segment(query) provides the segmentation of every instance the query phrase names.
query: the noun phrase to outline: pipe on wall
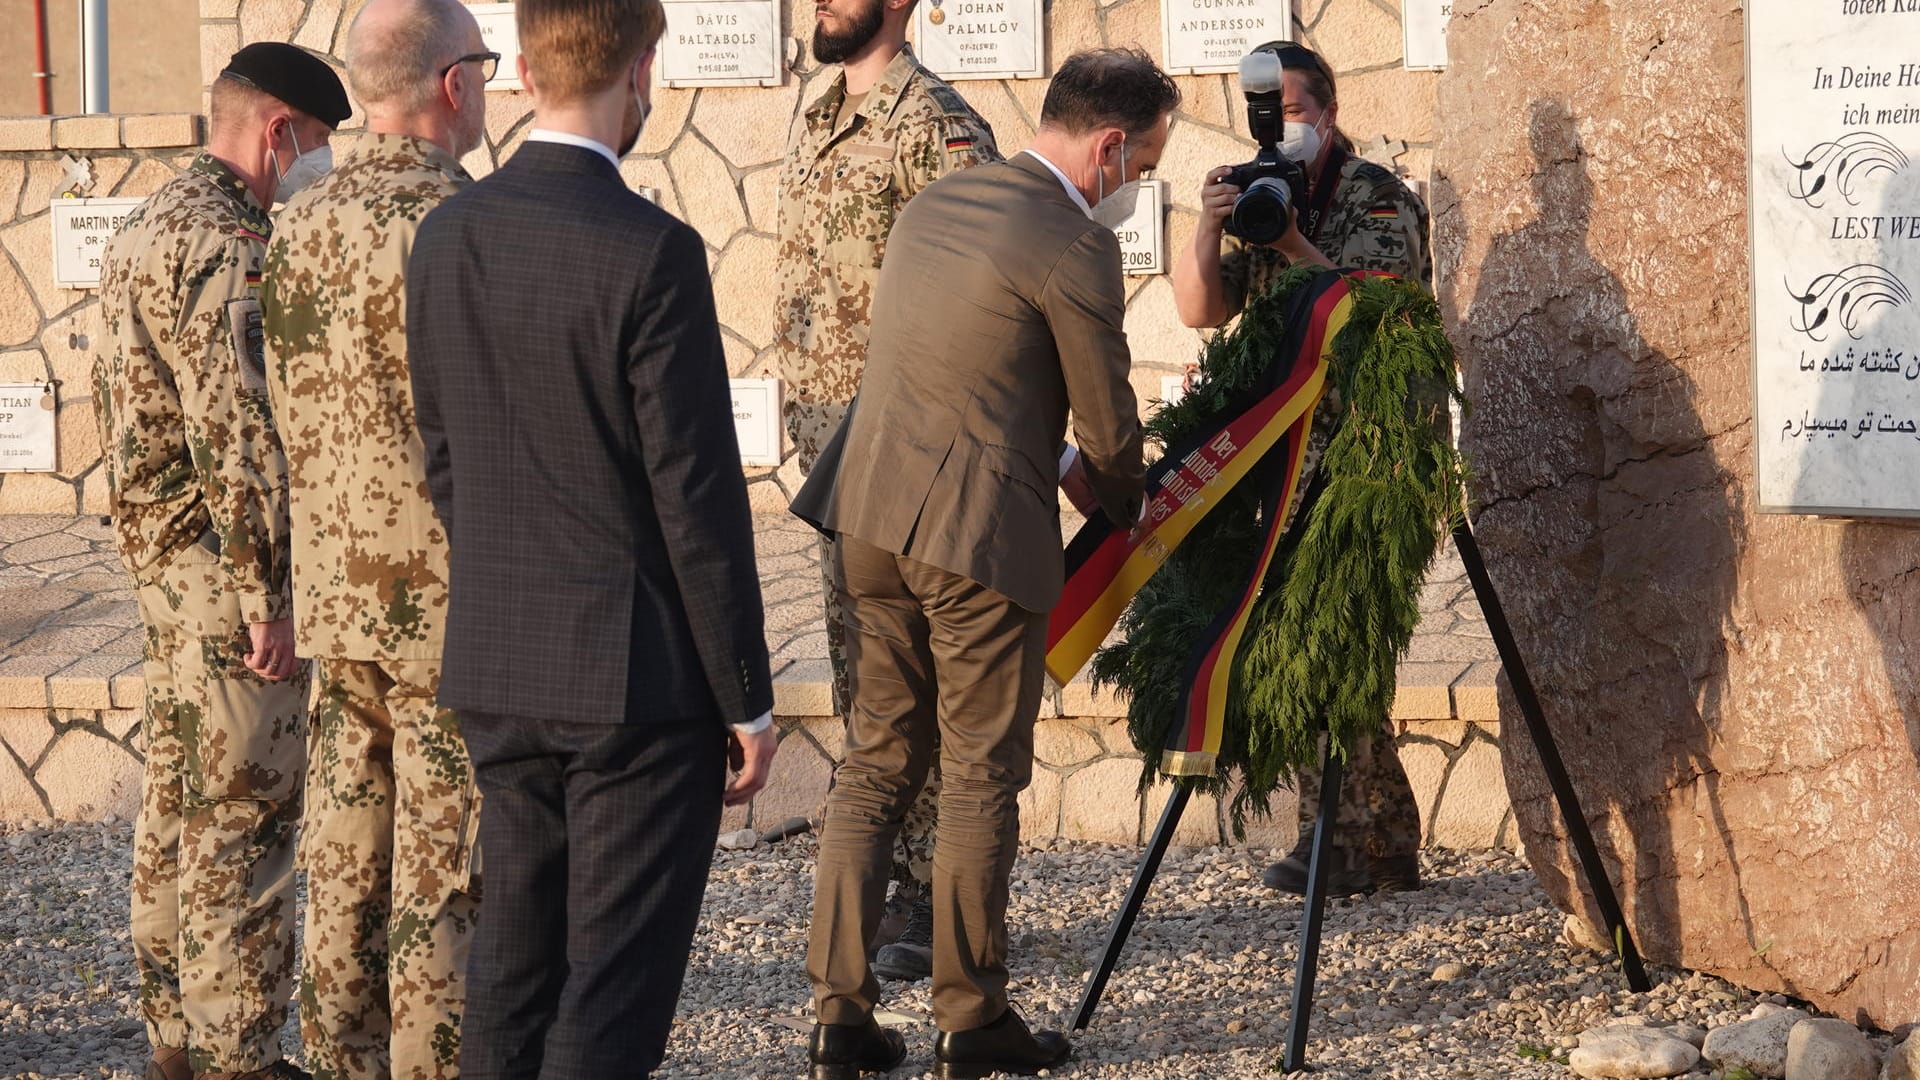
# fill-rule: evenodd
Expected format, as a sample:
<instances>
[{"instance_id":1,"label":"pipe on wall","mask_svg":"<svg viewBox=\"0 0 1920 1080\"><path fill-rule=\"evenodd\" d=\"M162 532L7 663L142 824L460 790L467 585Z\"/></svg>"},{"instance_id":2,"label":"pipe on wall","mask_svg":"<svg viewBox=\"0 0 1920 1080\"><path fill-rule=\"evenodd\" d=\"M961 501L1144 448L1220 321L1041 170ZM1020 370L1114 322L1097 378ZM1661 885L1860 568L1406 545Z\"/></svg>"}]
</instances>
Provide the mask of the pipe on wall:
<instances>
[{"instance_id":1,"label":"pipe on wall","mask_svg":"<svg viewBox=\"0 0 1920 1080\"><path fill-rule=\"evenodd\" d=\"M108 31L107 0L80 0L80 18L83 54L83 111L89 113L104 113L109 111L108 48Z\"/></svg>"},{"instance_id":2,"label":"pipe on wall","mask_svg":"<svg viewBox=\"0 0 1920 1080\"><path fill-rule=\"evenodd\" d=\"M49 44L45 0L33 0L35 22L36 48L34 77L37 81L39 110L41 115L52 115L49 61Z\"/></svg>"}]
</instances>

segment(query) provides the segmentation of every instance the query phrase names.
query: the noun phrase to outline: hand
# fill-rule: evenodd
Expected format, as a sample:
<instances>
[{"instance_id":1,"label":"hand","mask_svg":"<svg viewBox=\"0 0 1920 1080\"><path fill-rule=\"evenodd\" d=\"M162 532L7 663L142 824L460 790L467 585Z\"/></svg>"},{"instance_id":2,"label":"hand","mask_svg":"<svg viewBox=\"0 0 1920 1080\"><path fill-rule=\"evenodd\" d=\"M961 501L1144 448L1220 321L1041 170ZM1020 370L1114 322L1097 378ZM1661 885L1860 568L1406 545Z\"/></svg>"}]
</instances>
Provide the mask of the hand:
<instances>
[{"instance_id":1,"label":"hand","mask_svg":"<svg viewBox=\"0 0 1920 1080\"><path fill-rule=\"evenodd\" d=\"M1240 194L1241 189L1223 181L1232 171L1232 166L1222 166L1209 171L1201 192L1201 204L1198 231L1218 237L1223 232L1225 224L1232 214L1234 204Z\"/></svg>"},{"instance_id":2,"label":"hand","mask_svg":"<svg viewBox=\"0 0 1920 1080\"><path fill-rule=\"evenodd\" d=\"M1059 486L1076 510L1084 516L1090 517L1099 510L1098 498L1086 469L1084 455L1077 455L1060 480Z\"/></svg>"},{"instance_id":3,"label":"hand","mask_svg":"<svg viewBox=\"0 0 1920 1080\"><path fill-rule=\"evenodd\" d=\"M771 765L779 747L779 734L776 726L770 725L757 734L745 735L729 730L727 755L729 770L735 774L726 785L723 801L726 806L740 805L749 801L765 787L770 775Z\"/></svg>"},{"instance_id":4,"label":"hand","mask_svg":"<svg viewBox=\"0 0 1920 1080\"><path fill-rule=\"evenodd\" d=\"M293 675L299 662L295 654L294 633L291 618L267 622L249 623L250 650L244 659L246 666L258 676L269 681L281 681Z\"/></svg>"},{"instance_id":5,"label":"hand","mask_svg":"<svg viewBox=\"0 0 1920 1080\"><path fill-rule=\"evenodd\" d=\"M1198 383L1199 365L1197 361L1189 361L1184 365L1183 374L1182 389L1183 393L1191 393Z\"/></svg>"}]
</instances>

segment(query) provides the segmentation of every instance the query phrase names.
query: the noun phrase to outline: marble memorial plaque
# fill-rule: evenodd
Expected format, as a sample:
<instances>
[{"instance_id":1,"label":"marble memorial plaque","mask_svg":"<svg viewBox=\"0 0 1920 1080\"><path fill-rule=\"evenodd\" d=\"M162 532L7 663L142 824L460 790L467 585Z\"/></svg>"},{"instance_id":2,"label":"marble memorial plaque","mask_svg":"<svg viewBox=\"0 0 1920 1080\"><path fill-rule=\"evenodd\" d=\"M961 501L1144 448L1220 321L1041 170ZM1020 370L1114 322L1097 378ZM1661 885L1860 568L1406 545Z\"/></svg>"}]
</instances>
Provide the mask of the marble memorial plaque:
<instances>
[{"instance_id":1,"label":"marble memorial plaque","mask_svg":"<svg viewBox=\"0 0 1920 1080\"><path fill-rule=\"evenodd\" d=\"M1447 66L1446 25L1453 7L1453 0L1403 0L1402 12L1404 41L1403 66L1408 69L1425 70L1443 69Z\"/></svg>"},{"instance_id":2,"label":"marble memorial plaque","mask_svg":"<svg viewBox=\"0 0 1920 1080\"><path fill-rule=\"evenodd\" d=\"M42 383L0 383L0 471L27 471L50 472L57 468L56 439L56 403L54 386Z\"/></svg>"},{"instance_id":3,"label":"marble memorial plaque","mask_svg":"<svg viewBox=\"0 0 1920 1080\"><path fill-rule=\"evenodd\" d=\"M1290 0L1162 0L1165 70L1174 74L1236 73L1240 59L1255 46L1271 41L1292 39Z\"/></svg>"},{"instance_id":4,"label":"marble memorial plaque","mask_svg":"<svg viewBox=\"0 0 1920 1080\"><path fill-rule=\"evenodd\" d=\"M730 380L732 409L742 464L749 466L778 466L781 461L783 423L781 416L781 382L774 378L742 378Z\"/></svg>"},{"instance_id":5,"label":"marble memorial plaque","mask_svg":"<svg viewBox=\"0 0 1920 1080\"><path fill-rule=\"evenodd\" d=\"M914 19L915 51L927 68L947 79L1000 78L1036 78L1044 76L1043 13L1041 0L921 0L916 6Z\"/></svg>"},{"instance_id":6,"label":"marble memorial plaque","mask_svg":"<svg viewBox=\"0 0 1920 1080\"><path fill-rule=\"evenodd\" d=\"M469 5L469 10L478 21L486 48L502 55L493 78L486 83L486 92L523 90L518 73L519 50L513 3L484 3Z\"/></svg>"},{"instance_id":7,"label":"marble memorial plaque","mask_svg":"<svg viewBox=\"0 0 1920 1080\"><path fill-rule=\"evenodd\" d=\"M100 279L101 261L109 240L143 198L111 198L64 198L53 200L50 206L55 285L73 289L98 289Z\"/></svg>"},{"instance_id":8,"label":"marble memorial plaque","mask_svg":"<svg viewBox=\"0 0 1920 1080\"><path fill-rule=\"evenodd\" d=\"M785 75L781 59L780 9L775 0L664 0L667 24L656 61L657 79L670 87L781 85Z\"/></svg>"},{"instance_id":9,"label":"marble memorial plaque","mask_svg":"<svg viewBox=\"0 0 1920 1080\"><path fill-rule=\"evenodd\" d=\"M1920 232L1920 53L1913 46L1920 23L1917 0L1751 0L1748 9L1749 158L1756 465L1761 510L1865 516L1920 515Z\"/></svg>"}]
</instances>

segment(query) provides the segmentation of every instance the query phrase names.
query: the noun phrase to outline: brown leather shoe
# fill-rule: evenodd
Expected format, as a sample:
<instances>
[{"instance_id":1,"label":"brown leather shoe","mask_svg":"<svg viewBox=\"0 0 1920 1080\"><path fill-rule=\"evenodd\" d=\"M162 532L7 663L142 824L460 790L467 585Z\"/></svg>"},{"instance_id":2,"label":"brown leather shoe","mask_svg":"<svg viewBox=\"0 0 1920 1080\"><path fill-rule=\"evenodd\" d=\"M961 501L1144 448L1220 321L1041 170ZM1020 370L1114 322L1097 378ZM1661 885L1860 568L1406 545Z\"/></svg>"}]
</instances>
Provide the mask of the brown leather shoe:
<instances>
[{"instance_id":1,"label":"brown leather shoe","mask_svg":"<svg viewBox=\"0 0 1920 1080\"><path fill-rule=\"evenodd\" d=\"M1420 888L1418 859L1416 855L1379 857L1334 847L1329 852L1328 894L1332 896L1414 891ZM1278 891L1305 896L1309 871L1310 849L1309 845L1298 846L1286 857L1267 868L1262 876L1263 884Z\"/></svg>"},{"instance_id":2,"label":"brown leather shoe","mask_svg":"<svg viewBox=\"0 0 1920 1080\"><path fill-rule=\"evenodd\" d=\"M185 1048L157 1046L153 1050L144 1074L144 1080L193 1080L193 1074Z\"/></svg>"}]
</instances>

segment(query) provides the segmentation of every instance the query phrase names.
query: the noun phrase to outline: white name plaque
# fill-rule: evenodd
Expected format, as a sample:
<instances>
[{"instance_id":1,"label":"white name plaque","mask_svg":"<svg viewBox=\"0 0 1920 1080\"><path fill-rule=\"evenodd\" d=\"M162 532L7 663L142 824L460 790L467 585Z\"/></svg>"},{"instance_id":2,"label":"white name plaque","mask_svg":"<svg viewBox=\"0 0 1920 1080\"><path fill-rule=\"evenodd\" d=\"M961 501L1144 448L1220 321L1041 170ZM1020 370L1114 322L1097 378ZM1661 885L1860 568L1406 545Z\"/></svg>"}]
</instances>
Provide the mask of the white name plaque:
<instances>
[{"instance_id":1,"label":"white name plaque","mask_svg":"<svg viewBox=\"0 0 1920 1080\"><path fill-rule=\"evenodd\" d=\"M781 85L784 75L781 59L780 12L775 0L665 0L666 29L656 62L660 82L671 87Z\"/></svg>"},{"instance_id":2,"label":"white name plaque","mask_svg":"<svg viewBox=\"0 0 1920 1080\"><path fill-rule=\"evenodd\" d=\"M52 200L50 218L52 223L55 285L75 289L95 289L99 287L102 259L108 242L143 198L63 198Z\"/></svg>"},{"instance_id":3,"label":"white name plaque","mask_svg":"<svg viewBox=\"0 0 1920 1080\"><path fill-rule=\"evenodd\" d=\"M1044 72L1043 7L1041 0L921 0L915 7L915 47L918 58L934 72L948 79L999 78L1039 78Z\"/></svg>"},{"instance_id":4,"label":"white name plaque","mask_svg":"<svg viewBox=\"0 0 1920 1080\"><path fill-rule=\"evenodd\" d=\"M486 83L485 91L515 91L523 89L518 73L519 49L513 3L483 3L469 5L469 10L479 23L485 47L502 55L493 78Z\"/></svg>"},{"instance_id":5,"label":"white name plaque","mask_svg":"<svg viewBox=\"0 0 1920 1080\"><path fill-rule=\"evenodd\" d=\"M1290 0L1162 0L1165 70L1173 74L1236 73L1240 59L1255 46L1271 41L1292 39Z\"/></svg>"},{"instance_id":6,"label":"white name plaque","mask_svg":"<svg viewBox=\"0 0 1920 1080\"><path fill-rule=\"evenodd\" d=\"M1920 93L1920 54L1912 48L1920 18L1913 0L1748 0L1749 179L1757 485L1761 510L1867 516L1920 514Z\"/></svg>"},{"instance_id":7,"label":"white name plaque","mask_svg":"<svg viewBox=\"0 0 1920 1080\"><path fill-rule=\"evenodd\" d=\"M0 471L28 471L51 472L57 468L56 439L56 403L54 387L44 383L0 383Z\"/></svg>"},{"instance_id":8,"label":"white name plaque","mask_svg":"<svg viewBox=\"0 0 1920 1080\"><path fill-rule=\"evenodd\" d=\"M1166 181L1147 180L1114 194L1110 199L1132 200L1125 217L1115 224L1114 229L1120 244L1123 273L1137 275L1158 275L1166 272L1165 240L1166 206Z\"/></svg>"},{"instance_id":9,"label":"white name plaque","mask_svg":"<svg viewBox=\"0 0 1920 1080\"><path fill-rule=\"evenodd\" d=\"M781 414L781 382L774 378L743 378L730 380L732 408L742 464L749 466L778 466L781 462L783 424Z\"/></svg>"},{"instance_id":10,"label":"white name plaque","mask_svg":"<svg viewBox=\"0 0 1920 1080\"><path fill-rule=\"evenodd\" d=\"M1453 0L1403 0L1404 66L1409 69L1428 70L1444 69L1448 62L1445 31L1453 6Z\"/></svg>"}]
</instances>

